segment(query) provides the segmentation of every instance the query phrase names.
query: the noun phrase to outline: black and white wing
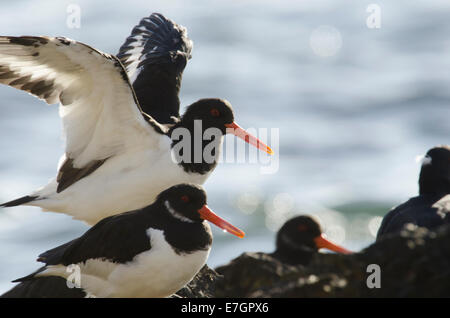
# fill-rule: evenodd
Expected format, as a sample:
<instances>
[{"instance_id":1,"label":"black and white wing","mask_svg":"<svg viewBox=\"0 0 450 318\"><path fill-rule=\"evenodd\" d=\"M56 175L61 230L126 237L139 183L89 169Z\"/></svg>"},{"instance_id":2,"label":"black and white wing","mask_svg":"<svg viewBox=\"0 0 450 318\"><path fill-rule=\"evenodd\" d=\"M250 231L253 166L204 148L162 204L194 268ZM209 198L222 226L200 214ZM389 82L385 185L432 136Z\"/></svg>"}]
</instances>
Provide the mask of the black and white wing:
<instances>
[{"instance_id":1,"label":"black and white wing","mask_svg":"<svg viewBox=\"0 0 450 318\"><path fill-rule=\"evenodd\" d=\"M76 239L40 254L38 260L48 265L65 265L76 264L91 259L104 259L116 263L125 263L132 260L138 254L151 248L150 240L147 234L145 225L135 215L140 211L132 211L105 218L99 222L80 237Z\"/></svg>"},{"instance_id":2,"label":"black and white wing","mask_svg":"<svg viewBox=\"0 0 450 318\"><path fill-rule=\"evenodd\" d=\"M151 116L160 123L165 124L174 123L179 116L179 93L183 71L188 61L191 57L192 41L188 38L186 29L158 13L153 13L152 15L141 20L121 47L117 55L121 60L126 69L143 111Z\"/></svg>"},{"instance_id":3,"label":"black and white wing","mask_svg":"<svg viewBox=\"0 0 450 318\"><path fill-rule=\"evenodd\" d=\"M59 170L57 178L59 192L95 170L107 159L130 148L136 147L144 140L149 143L156 143L161 127L149 116L142 113L122 64L115 56L103 53L85 44L61 37L33 37L29 36L15 37L0 36L0 83L26 91L51 104L60 102L59 114L62 120L66 144L65 159Z\"/></svg>"},{"instance_id":4,"label":"black and white wing","mask_svg":"<svg viewBox=\"0 0 450 318\"><path fill-rule=\"evenodd\" d=\"M139 216L140 210L115 215L105 218L92 227L80 237L40 254L37 261L45 263L45 265L33 273L24 277L15 280L12 282L29 282L47 276L63 276L66 272L66 266L74 264L82 265L89 261L100 261L104 265L90 269L85 269L85 274L103 277L107 277L113 268L109 265L118 264L123 264L132 261L135 256L151 248L150 239L147 233L146 226Z\"/></svg>"}]
</instances>

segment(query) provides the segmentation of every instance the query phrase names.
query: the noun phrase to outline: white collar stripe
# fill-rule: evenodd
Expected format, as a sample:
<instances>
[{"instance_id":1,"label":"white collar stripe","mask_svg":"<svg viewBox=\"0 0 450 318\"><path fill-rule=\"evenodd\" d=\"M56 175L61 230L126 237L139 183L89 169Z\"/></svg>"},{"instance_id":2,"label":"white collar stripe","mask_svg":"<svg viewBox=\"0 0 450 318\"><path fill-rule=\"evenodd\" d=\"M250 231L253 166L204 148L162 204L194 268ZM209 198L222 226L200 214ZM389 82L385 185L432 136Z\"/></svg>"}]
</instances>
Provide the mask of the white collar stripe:
<instances>
[{"instance_id":1,"label":"white collar stripe","mask_svg":"<svg viewBox=\"0 0 450 318\"><path fill-rule=\"evenodd\" d=\"M174 209L173 208L170 204L168 200L167 199L164 203L167 209L173 217L174 217L184 222L194 223L193 222L193 221L186 217L185 217L178 212Z\"/></svg>"}]
</instances>

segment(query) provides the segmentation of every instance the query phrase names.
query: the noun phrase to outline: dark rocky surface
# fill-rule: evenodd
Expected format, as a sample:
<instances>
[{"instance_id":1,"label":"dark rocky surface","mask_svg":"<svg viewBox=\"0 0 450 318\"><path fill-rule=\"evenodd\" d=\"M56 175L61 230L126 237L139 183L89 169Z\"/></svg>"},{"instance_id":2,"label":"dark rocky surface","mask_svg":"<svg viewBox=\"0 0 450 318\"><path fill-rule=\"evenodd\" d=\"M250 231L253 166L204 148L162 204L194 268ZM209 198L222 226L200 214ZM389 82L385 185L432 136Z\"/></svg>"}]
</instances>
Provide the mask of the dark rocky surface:
<instances>
[{"instance_id":1,"label":"dark rocky surface","mask_svg":"<svg viewBox=\"0 0 450 318\"><path fill-rule=\"evenodd\" d=\"M208 298L215 297L216 292L215 288L218 283L224 278L206 265L204 266L189 284L185 287L176 293L174 297L201 298Z\"/></svg>"},{"instance_id":2,"label":"dark rocky surface","mask_svg":"<svg viewBox=\"0 0 450 318\"><path fill-rule=\"evenodd\" d=\"M191 282L177 293L175 297L201 298L208 297L225 297L229 298L250 297L450 297L450 225L445 225L432 232L423 228L407 228L398 235L391 235L358 253L348 255L316 253L308 265L287 265L265 253L245 253L225 265L213 270L205 265ZM377 264L381 271L380 280L381 288L368 288L367 281L374 273L366 271L369 264ZM15 291L21 291L17 288L26 288L29 297L55 297L54 292L60 293L52 289L50 295L26 285L16 287ZM68 297L79 297L76 295L68 295ZM39 296L31 295L35 291ZM65 282L62 278L62 283L65 287Z\"/></svg>"},{"instance_id":3,"label":"dark rocky surface","mask_svg":"<svg viewBox=\"0 0 450 318\"><path fill-rule=\"evenodd\" d=\"M434 231L430 231L423 228L409 228L402 231L399 235L389 236L358 253L347 255L317 253L313 257L311 263L306 266L300 265L295 266L283 264L269 255L262 253L245 253L233 260L228 264L217 268L216 272L206 267L202 270L192 282L177 295L184 297L450 297L450 226L446 225ZM381 288L367 288L367 280L372 281L373 271L367 272L368 264L378 264L381 271L380 280Z\"/></svg>"}]
</instances>

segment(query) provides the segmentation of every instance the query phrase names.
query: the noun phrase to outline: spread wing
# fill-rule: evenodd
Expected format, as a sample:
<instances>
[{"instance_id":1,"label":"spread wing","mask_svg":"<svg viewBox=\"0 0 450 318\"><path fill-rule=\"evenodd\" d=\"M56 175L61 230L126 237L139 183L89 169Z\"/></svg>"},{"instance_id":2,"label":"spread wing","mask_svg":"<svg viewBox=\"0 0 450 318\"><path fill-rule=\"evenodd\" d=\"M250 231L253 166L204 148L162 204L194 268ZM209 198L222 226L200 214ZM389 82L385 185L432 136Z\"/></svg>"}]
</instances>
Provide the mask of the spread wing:
<instances>
[{"instance_id":1,"label":"spread wing","mask_svg":"<svg viewBox=\"0 0 450 318\"><path fill-rule=\"evenodd\" d=\"M144 140L155 143L162 130L161 126L149 116L142 113L122 64L115 56L103 53L85 44L61 37L33 37L29 36L15 37L0 36L0 83L26 91L50 104L60 102L59 114L62 120L66 143L65 160L60 167L57 179L59 192L95 170L107 159L130 148L136 147Z\"/></svg>"},{"instance_id":2,"label":"spread wing","mask_svg":"<svg viewBox=\"0 0 450 318\"><path fill-rule=\"evenodd\" d=\"M120 48L118 55L125 67L143 111L150 115L158 122L164 124L174 123L179 116L179 93L183 71L188 61L191 57L192 41L188 38L186 29L161 15L154 12L150 17L143 18L138 25L134 27L131 34Z\"/></svg>"}]
</instances>

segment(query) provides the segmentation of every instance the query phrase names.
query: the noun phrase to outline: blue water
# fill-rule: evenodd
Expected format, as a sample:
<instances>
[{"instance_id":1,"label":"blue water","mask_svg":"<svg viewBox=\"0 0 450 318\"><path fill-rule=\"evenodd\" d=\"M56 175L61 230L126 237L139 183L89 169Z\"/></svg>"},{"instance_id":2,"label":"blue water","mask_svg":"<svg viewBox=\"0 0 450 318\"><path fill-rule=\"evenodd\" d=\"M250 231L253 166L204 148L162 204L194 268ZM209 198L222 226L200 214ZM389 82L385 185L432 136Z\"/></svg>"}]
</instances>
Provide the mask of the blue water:
<instances>
[{"instance_id":1,"label":"blue water","mask_svg":"<svg viewBox=\"0 0 450 318\"><path fill-rule=\"evenodd\" d=\"M208 264L214 266L225 263L245 251L272 251L274 231L288 217L301 213L316 215L330 238L351 249L358 250L373 242L380 217L392 207L416 193L419 167L414 158L436 144L449 143L450 127L450 39L450 1L370 1L352 0L268 1L255 0L239 1L133 1L119 2L78 0L81 11L81 29L69 29L66 25L66 7L71 1L16 1L0 4L0 30L3 35L59 35L73 38L110 53L115 53L134 25L144 16L157 10L186 27L194 43L193 58L185 69L181 97L184 107L199 98L216 96L228 99L234 106L237 122L244 127L280 128L279 169L276 174L261 174L259 164L220 164L206 184L210 207L246 232L247 236L242 240L215 230L215 240ZM55 174L57 161L63 150L61 127L56 108L12 88L0 86L0 201L6 201L28 193L44 184ZM88 227L63 215L40 212L38 208L19 207L0 211L0 293L11 287L10 280L30 273L40 265L34 261L39 253L81 235ZM381 28L368 29L366 8L373 2L381 7ZM323 29L330 30L332 37L316 37Z\"/></svg>"}]
</instances>

